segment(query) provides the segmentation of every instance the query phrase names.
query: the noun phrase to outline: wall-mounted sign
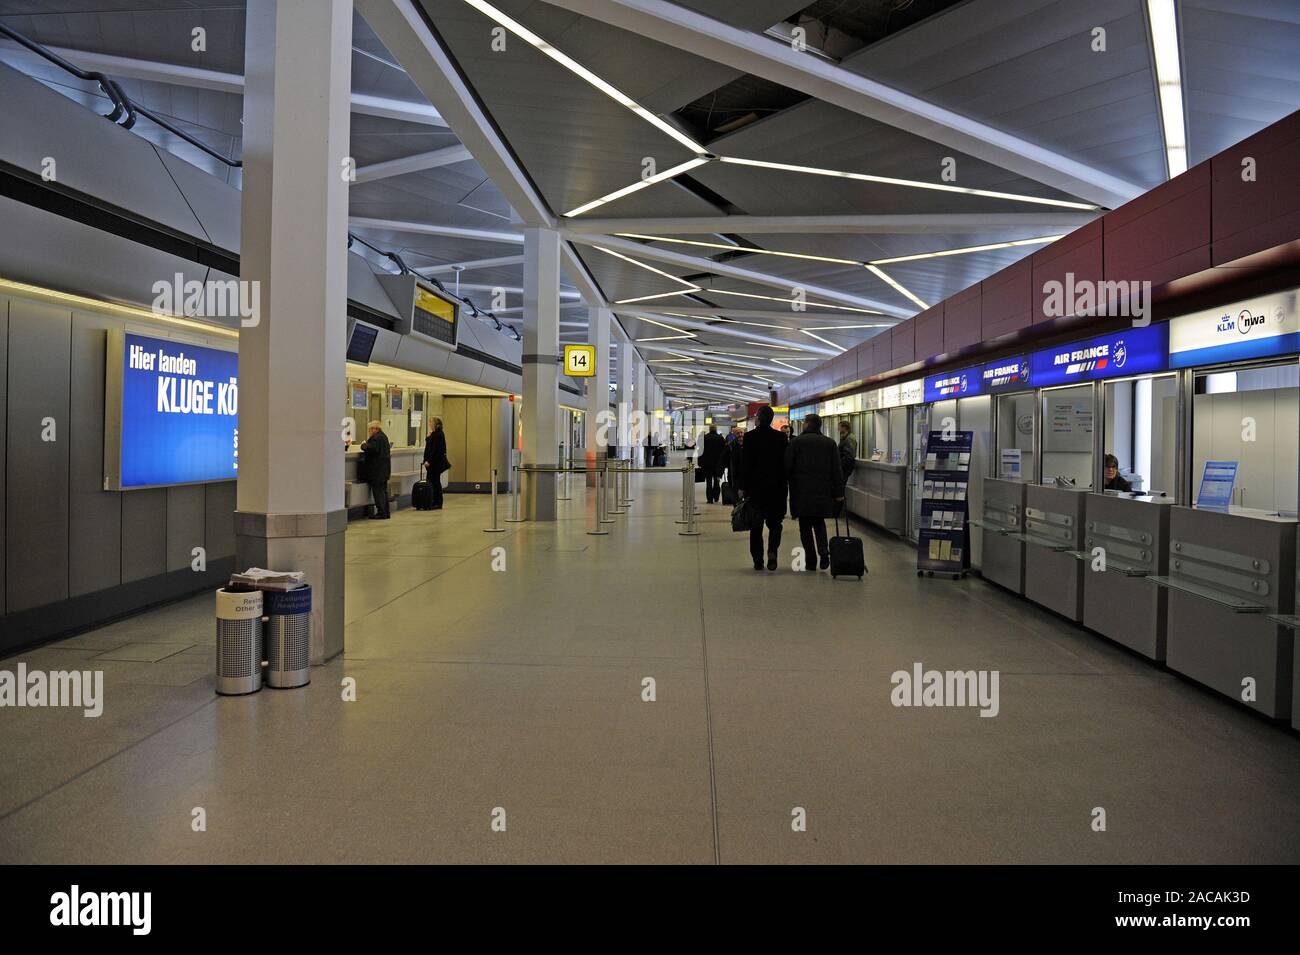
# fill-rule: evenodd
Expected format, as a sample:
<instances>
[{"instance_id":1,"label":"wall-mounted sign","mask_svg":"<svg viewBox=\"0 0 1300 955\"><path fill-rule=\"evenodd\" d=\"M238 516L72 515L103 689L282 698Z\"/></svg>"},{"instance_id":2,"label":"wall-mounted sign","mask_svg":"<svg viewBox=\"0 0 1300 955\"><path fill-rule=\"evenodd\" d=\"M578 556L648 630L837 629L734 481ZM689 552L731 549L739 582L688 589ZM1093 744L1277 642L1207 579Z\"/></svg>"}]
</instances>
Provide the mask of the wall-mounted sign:
<instances>
[{"instance_id":1,"label":"wall-mounted sign","mask_svg":"<svg viewBox=\"0 0 1300 955\"><path fill-rule=\"evenodd\" d=\"M992 394L1020 391L1030 388L1030 370L1028 357L1022 355L1003 358L984 366L981 372L981 381L984 392Z\"/></svg>"},{"instance_id":2,"label":"wall-mounted sign","mask_svg":"<svg viewBox=\"0 0 1300 955\"><path fill-rule=\"evenodd\" d=\"M355 381L350 384L350 407L355 410L364 410L368 409L368 387L367 382Z\"/></svg>"},{"instance_id":3,"label":"wall-mounted sign","mask_svg":"<svg viewBox=\"0 0 1300 955\"><path fill-rule=\"evenodd\" d=\"M1176 368L1236 361L1300 351L1300 311L1297 307L1297 289L1243 301L1227 307L1190 314L1171 320L1169 324L1169 365Z\"/></svg>"},{"instance_id":4,"label":"wall-mounted sign","mask_svg":"<svg viewBox=\"0 0 1300 955\"><path fill-rule=\"evenodd\" d=\"M977 396L983 392L982 368L974 367L925 378L923 400L927 403L943 400Z\"/></svg>"},{"instance_id":5,"label":"wall-mounted sign","mask_svg":"<svg viewBox=\"0 0 1300 955\"><path fill-rule=\"evenodd\" d=\"M1168 366L1168 324L1163 324L1141 327L1131 327L1079 342L1065 344L1033 353L1030 360L1030 379L1034 387L1044 387L1162 371Z\"/></svg>"},{"instance_id":6,"label":"wall-mounted sign","mask_svg":"<svg viewBox=\"0 0 1300 955\"><path fill-rule=\"evenodd\" d=\"M572 377L593 377L595 373L595 345L567 344L564 347L564 375Z\"/></svg>"},{"instance_id":7,"label":"wall-mounted sign","mask_svg":"<svg viewBox=\"0 0 1300 955\"><path fill-rule=\"evenodd\" d=\"M387 389L389 411L398 412L403 411L403 392L400 387L392 386Z\"/></svg>"},{"instance_id":8,"label":"wall-mounted sign","mask_svg":"<svg viewBox=\"0 0 1300 955\"><path fill-rule=\"evenodd\" d=\"M1017 481L1021 479L1022 451L1016 448L1002 448L1000 452L999 476L1003 479Z\"/></svg>"},{"instance_id":9,"label":"wall-mounted sign","mask_svg":"<svg viewBox=\"0 0 1300 955\"><path fill-rule=\"evenodd\" d=\"M238 476L238 360L237 353L169 339L156 339L115 330L108 332L105 415L105 489L114 490L229 480Z\"/></svg>"}]
</instances>

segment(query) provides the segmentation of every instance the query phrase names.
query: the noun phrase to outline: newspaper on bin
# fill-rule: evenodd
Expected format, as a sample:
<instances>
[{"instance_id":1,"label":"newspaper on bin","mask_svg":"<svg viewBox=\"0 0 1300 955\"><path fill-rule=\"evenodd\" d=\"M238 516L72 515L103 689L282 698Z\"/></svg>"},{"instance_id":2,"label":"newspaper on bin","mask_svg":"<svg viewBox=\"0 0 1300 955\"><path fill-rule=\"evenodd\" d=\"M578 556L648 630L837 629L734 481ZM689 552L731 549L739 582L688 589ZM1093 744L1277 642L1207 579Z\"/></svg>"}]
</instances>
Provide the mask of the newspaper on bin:
<instances>
[{"instance_id":1,"label":"newspaper on bin","mask_svg":"<svg viewBox=\"0 0 1300 955\"><path fill-rule=\"evenodd\" d=\"M290 591L306 585L305 574L300 571L277 571L253 567L241 573L233 574L230 579L231 584L240 584L250 586L263 591Z\"/></svg>"}]
</instances>

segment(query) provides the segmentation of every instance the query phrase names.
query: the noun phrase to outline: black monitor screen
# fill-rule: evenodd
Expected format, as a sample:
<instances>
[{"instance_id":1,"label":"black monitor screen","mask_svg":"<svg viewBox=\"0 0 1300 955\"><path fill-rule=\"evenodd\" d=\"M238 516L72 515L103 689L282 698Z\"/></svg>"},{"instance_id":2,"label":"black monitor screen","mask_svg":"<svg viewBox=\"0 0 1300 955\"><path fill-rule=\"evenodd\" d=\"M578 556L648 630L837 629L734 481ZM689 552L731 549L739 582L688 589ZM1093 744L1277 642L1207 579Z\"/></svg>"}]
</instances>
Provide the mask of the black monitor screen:
<instances>
[{"instance_id":1,"label":"black monitor screen","mask_svg":"<svg viewBox=\"0 0 1300 955\"><path fill-rule=\"evenodd\" d=\"M377 329L359 322L355 322L349 340L347 350L347 360L354 363L365 364L369 363L374 345L377 339Z\"/></svg>"}]
</instances>

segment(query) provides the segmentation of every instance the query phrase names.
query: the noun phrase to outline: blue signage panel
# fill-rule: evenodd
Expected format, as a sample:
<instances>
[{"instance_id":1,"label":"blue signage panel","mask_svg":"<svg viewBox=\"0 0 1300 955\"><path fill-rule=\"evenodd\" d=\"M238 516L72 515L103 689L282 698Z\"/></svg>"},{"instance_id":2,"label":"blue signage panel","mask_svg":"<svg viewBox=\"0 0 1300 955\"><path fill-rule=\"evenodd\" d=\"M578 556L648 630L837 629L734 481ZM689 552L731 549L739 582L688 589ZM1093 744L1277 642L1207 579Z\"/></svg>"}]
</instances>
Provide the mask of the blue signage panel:
<instances>
[{"instance_id":1,"label":"blue signage panel","mask_svg":"<svg viewBox=\"0 0 1300 955\"><path fill-rule=\"evenodd\" d=\"M926 378L924 383L923 402L928 403L936 401L977 396L983 393L982 367L974 367L932 376Z\"/></svg>"},{"instance_id":2,"label":"blue signage panel","mask_svg":"<svg viewBox=\"0 0 1300 955\"><path fill-rule=\"evenodd\" d=\"M981 373L982 388L986 392L992 394L1027 390L1030 386L1030 364L1028 358L1022 355L1005 357L984 366Z\"/></svg>"},{"instance_id":3,"label":"blue signage panel","mask_svg":"<svg viewBox=\"0 0 1300 955\"><path fill-rule=\"evenodd\" d=\"M1168 367L1168 325L1163 324L1141 327L1131 327L1079 342L1065 344L1033 353L1030 359L1030 376L1034 387L1045 387L1162 371Z\"/></svg>"},{"instance_id":4,"label":"blue signage panel","mask_svg":"<svg viewBox=\"0 0 1300 955\"><path fill-rule=\"evenodd\" d=\"M120 481L122 488L228 480L237 477L238 437L238 353L169 340L126 334L122 369Z\"/></svg>"}]
</instances>

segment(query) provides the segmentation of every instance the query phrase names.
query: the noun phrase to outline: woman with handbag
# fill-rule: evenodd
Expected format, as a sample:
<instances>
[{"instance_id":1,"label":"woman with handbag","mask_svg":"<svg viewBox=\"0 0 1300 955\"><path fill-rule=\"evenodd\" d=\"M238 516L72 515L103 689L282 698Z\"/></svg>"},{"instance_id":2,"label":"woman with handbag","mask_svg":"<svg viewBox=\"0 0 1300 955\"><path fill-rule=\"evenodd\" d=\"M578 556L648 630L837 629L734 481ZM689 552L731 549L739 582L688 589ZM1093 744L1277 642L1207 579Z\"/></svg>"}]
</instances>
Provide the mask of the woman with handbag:
<instances>
[{"instance_id":1,"label":"woman with handbag","mask_svg":"<svg viewBox=\"0 0 1300 955\"><path fill-rule=\"evenodd\" d=\"M450 470L450 464L448 460L446 439L441 418L434 416L431 420L432 427L426 440L423 461L426 472L426 477L433 495L433 509L443 509L443 488L442 477L444 473Z\"/></svg>"}]
</instances>

